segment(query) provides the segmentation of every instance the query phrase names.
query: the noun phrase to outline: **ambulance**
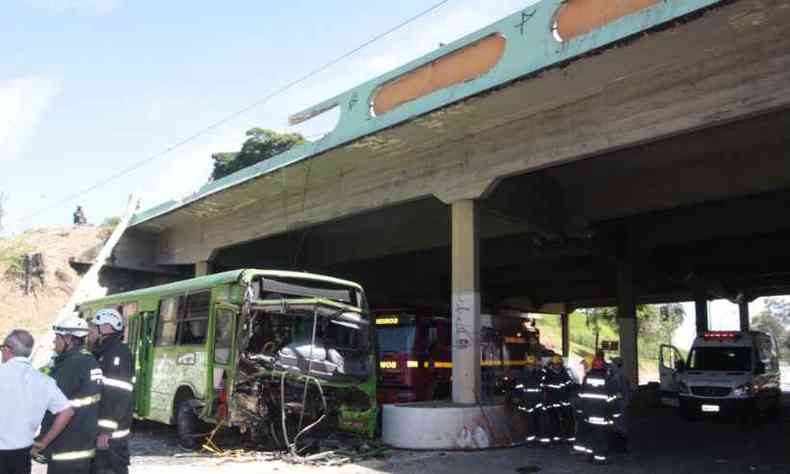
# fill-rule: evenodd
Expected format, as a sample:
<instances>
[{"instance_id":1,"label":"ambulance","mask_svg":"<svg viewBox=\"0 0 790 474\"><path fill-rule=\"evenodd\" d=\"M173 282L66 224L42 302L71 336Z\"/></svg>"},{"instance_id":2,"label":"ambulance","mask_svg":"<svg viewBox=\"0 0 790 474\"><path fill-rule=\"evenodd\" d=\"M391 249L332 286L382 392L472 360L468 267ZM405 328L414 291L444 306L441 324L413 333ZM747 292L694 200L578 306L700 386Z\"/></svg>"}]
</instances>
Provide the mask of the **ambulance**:
<instances>
[{"instance_id":1,"label":"ambulance","mask_svg":"<svg viewBox=\"0 0 790 474\"><path fill-rule=\"evenodd\" d=\"M664 404L676 406L684 418L691 419L713 416L723 417L743 421L751 419L757 415L778 410L781 404L780 370L776 340L765 332L709 331L696 338L687 357L683 357L677 347L662 345L659 359L661 398Z\"/></svg>"}]
</instances>

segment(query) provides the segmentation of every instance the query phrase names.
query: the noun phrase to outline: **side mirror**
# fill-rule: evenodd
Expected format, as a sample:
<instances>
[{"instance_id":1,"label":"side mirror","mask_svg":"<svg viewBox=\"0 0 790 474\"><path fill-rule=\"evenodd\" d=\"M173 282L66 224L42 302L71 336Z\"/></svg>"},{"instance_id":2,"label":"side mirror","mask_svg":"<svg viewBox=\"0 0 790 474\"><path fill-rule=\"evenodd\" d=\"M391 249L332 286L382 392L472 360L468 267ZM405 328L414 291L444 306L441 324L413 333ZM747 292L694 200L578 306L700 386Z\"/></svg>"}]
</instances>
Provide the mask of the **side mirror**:
<instances>
[{"instance_id":1,"label":"side mirror","mask_svg":"<svg viewBox=\"0 0 790 474\"><path fill-rule=\"evenodd\" d=\"M685 361L681 360L678 360L676 363L676 371L680 373L685 372L686 368L686 366Z\"/></svg>"}]
</instances>

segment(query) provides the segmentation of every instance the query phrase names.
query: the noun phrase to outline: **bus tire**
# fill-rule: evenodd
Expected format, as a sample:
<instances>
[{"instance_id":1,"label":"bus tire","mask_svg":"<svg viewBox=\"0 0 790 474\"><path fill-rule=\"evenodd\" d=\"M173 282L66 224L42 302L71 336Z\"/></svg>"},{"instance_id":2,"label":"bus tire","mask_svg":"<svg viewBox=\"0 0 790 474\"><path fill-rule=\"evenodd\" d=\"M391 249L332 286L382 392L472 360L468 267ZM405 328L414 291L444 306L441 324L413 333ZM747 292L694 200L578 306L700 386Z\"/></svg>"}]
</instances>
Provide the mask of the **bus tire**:
<instances>
[{"instance_id":1,"label":"bus tire","mask_svg":"<svg viewBox=\"0 0 790 474\"><path fill-rule=\"evenodd\" d=\"M202 423L195 412L194 407L197 400L191 399L181 401L177 406L176 421L178 436L178 442L181 447L191 450L197 450L201 445L202 441L201 434Z\"/></svg>"}]
</instances>

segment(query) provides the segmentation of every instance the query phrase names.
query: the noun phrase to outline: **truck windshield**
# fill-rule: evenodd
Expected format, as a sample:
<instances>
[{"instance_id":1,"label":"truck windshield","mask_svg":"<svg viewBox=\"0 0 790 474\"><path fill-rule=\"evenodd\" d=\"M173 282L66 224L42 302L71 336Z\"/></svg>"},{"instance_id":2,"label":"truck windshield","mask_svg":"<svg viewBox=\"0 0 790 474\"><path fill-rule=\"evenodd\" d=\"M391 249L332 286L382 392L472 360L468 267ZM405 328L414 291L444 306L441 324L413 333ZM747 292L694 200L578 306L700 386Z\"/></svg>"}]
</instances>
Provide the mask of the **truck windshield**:
<instances>
[{"instance_id":1,"label":"truck windshield","mask_svg":"<svg viewBox=\"0 0 790 474\"><path fill-rule=\"evenodd\" d=\"M401 354L411 354L414 348L416 330L416 326L394 326L384 328L380 327L376 329L379 355Z\"/></svg>"},{"instance_id":2,"label":"truck windshield","mask_svg":"<svg viewBox=\"0 0 790 474\"><path fill-rule=\"evenodd\" d=\"M693 348L689 356L689 370L714 371L751 371L751 349L748 347L697 347Z\"/></svg>"}]
</instances>

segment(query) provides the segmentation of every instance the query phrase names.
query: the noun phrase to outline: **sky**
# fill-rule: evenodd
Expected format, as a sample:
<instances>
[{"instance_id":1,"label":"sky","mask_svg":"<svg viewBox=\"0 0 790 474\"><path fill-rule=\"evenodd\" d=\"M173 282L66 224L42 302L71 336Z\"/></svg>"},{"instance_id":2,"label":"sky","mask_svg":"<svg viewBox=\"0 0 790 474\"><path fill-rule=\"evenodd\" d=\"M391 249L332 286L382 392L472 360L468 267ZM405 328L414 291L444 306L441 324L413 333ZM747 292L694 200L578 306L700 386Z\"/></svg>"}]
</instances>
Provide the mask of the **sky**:
<instances>
[{"instance_id":1,"label":"sky","mask_svg":"<svg viewBox=\"0 0 790 474\"><path fill-rule=\"evenodd\" d=\"M231 0L225 2L168 0L3 0L0 10L0 161L0 193L4 194L5 233L69 224L75 205L83 205L89 222L99 223L106 217L121 214L132 191L141 196L143 209L190 193L207 181L212 166L211 153L240 149L245 131L255 126L300 133L313 138L330 131L332 123L319 119L294 128L287 125L288 116L375 77L534 3L530 0L450 0L437 9L293 89L127 174L86 194L79 193L138 163L161 154L177 143L436 4L440 0L403 0L396 2L294 0L286 2Z\"/></svg>"}]
</instances>

